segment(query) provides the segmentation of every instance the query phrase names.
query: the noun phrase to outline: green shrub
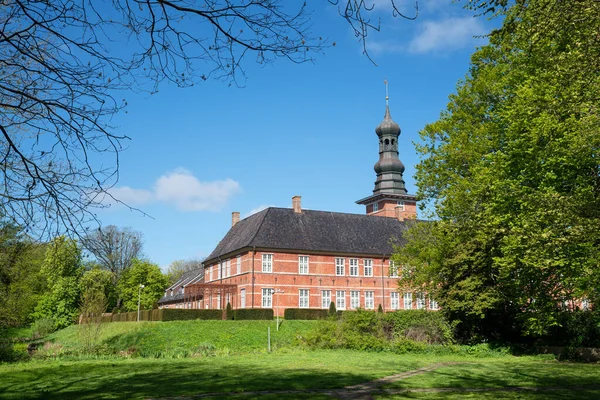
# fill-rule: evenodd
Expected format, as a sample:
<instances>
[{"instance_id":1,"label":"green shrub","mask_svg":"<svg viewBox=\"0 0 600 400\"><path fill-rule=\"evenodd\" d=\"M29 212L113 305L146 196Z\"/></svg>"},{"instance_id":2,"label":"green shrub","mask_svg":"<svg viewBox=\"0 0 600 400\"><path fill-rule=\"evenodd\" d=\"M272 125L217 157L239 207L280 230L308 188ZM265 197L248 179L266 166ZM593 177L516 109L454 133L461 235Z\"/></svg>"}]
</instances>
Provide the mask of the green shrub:
<instances>
[{"instance_id":1,"label":"green shrub","mask_svg":"<svg viewBox=\"0 0 600 400\"><path fill-rule=\"evenodd\" d=\"M239 309L235 310L234 317L235 320L272 320L274 316L274 312L273 309L260 309Z\"/></svg>"},{"instance_id":2,"label":"green shrub","mask_svg":"<svg viewBox=\"0 0 600 400\"><path fill-rule=\"evenodd\" d=\"M32 326L32 333L33 337L39 338L40 337L44 337L55 331L56 331L56 325L54 320L49 318L42 318L35 321Z\"/></svg>"},{"instance_id":3,"label":"green shrub","mask_svg":"<svg viewBox=\"0 0 600 400\"><path fill-rule=\"evenodd\" d=\"M453 342L453 326L447 321L442 313L423 310L402 310L385 314L384 319L386 328L392 331L395 338L404 338L419 342L423 342L431 344L444 344Z\"/></svg>"},{"instance_id":4,"label":"green shrub","mask_svg":"<svg viewBox=\"0 0 600 400\"><path fill-rule=\"evenodd\" d=\"M225 319L228 320L233 320L235 316L231 305L228 301L225 312Z\"/></svg>"},{"instance_id":5,"label":"green shrub","mask_svg":"<svg viewBox=\"0 0 600 400\"><path fill-rule=\"evenodd\" d=\"M382 312L383 314L383 308L381 304L379 304L377 312L381 314Z\"/></svg>"},{"instance_id":6,"label":"green shrub","mask_svg":"<svg viewBox=\"0 0 600 400\"><path fill-rule=\"evenodd\" d=\"M293 308L289 308L284 310L284 320L313 320L326 319L328 316L328 311L321 309L315 309Z\"/></svg>"},{"instance_id":7,"label":"green shrub","mask_svg":"<svg viewBox=\"0 0 600 400\"><path fill-rule=\"evenodd\" d=\"M333 301L331 301L329 306L328 313L331 317L337 316L337 312L335 304Z\"/></svg>"}]
</instances>

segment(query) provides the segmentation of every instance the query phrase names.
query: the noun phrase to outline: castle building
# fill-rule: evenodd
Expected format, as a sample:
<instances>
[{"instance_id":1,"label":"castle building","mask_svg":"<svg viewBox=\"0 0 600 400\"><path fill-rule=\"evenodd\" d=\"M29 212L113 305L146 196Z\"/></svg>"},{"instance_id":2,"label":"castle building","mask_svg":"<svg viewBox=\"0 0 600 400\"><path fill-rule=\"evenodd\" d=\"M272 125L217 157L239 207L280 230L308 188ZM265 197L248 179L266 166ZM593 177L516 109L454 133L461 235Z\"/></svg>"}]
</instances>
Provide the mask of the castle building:
<instances>
[{"instance_id":1,"label":"castle building","mask_svg":"<svg viewBox=\"0 0 600 400\"><path fill-rule=\"evenodd\" d=\"M285 308L328 308L333 301L338 310L365 309L377 309L381 305L384 311L403 309L437 309L437 303L423 293L408 291L402 292L398 287L396 271L390 260L394 245L403 245L402 234L416 218L416 196L408 193L403 178L404 166L399 158L398 143L401 128L392 120L386 98L386 108L383 122L376 129L379 142L379 159L374 167L377 176L373 194L356 202L366 206L366 214L354 214L302 209L301 196L292 197L292 208L271 207L241 220L239 212L232 213L232 227L203 263L203 270L189 272L169 288L159 303L159 307L182 308L224 308L228 302L234 308L273 308L276 314L282 316Z\"/></svg>"}]
</instances>

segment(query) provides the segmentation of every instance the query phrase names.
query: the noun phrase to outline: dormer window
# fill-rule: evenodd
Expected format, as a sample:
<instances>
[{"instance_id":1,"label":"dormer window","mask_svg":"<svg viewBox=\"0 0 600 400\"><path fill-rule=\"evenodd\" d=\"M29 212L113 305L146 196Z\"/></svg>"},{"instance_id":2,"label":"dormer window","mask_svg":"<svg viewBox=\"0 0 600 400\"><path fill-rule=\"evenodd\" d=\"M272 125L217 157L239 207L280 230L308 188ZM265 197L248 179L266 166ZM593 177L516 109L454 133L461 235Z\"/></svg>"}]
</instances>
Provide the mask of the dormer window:
<instances>
[{"instance_id":1,"label":"dormer window","mask_svg":"<svg viewBox=\"0 0 600 400\"><path fill-rule=\"evenodd\" d=\"M405 210L405 202L402 200L398 200L397 203L397 208L398 208L403 211Z\"/></svg>"},{"instance_id":2,"label":"dormer window","mask_svg":"<svg viewBox=\"0 0 600 400\"><path fill-rule=\"evenodd\" d=\"M184 291L185 289L183 285L181 288L181 294L184 294Z\"/></svg>"},{"instance_id":3,"label":"dormer window","mask_svg":"<svg viewBox=\"0 0 600 400\"><path fill-rule=\"evenodd\" d=\"M376 202L374 203L373 204L373 212L377 212L378 210L378 203Z\"/></svg>"}]
</instances>

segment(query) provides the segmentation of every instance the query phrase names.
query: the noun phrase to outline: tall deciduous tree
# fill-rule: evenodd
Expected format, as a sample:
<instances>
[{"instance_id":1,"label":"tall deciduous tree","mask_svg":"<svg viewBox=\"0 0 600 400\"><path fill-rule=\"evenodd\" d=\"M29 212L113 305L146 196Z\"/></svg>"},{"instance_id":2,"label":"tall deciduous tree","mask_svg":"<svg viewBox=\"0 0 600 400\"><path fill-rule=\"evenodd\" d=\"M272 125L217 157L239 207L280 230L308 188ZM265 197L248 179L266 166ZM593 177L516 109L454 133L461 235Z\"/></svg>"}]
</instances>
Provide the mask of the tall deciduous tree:
<instances>
[{"instance_id":1,"label":"tall deciduous tree","mask_svg":"<svg viewBox=\"0 0 600 400\"><path fill-rule=\"evenodd\" d=\"M447 312L464 321L467 335L477 334L486 319L490 330L480 333L489 336L502 316L522 323L526 333L540 334L556 322L556 312L584 297L600 304L600 86L600 2L583 0L562 1L546 0L519 0L505 10L503 27L490 34L490 43L473 54L469 73L450 97L450 103L437 122L427 125L420 134L422 141L417 147L423 158L417 169L418 194L432 205L434 224L418 225L408 234L409 244L398 251L397 261L404 264L403 285L427 285Z\"/></svg>"},{"instance_id":2,"label":"tall deciduous tree","mask_svg":"<svg viewBox=\"0 0 600 400\"><path fill-rule=\"evenodd\" d=\"M119 228L113 225L110 225L94 231L90 233L83 238L83 245L89 252L93 254L99 265L112 273L114 278L114 283L118 280L121 274L132 265L133 260L140 257L143 242L141 232L132 229L127 227Z\"/></svg>"},{"instance_id":3,"label":"tall deciduous tree","mask_svg":"<svg viewBox=\"0 0 600 400\"><path fill-rule=\"evenodd\" d=\"M137 310L138 304L138 299L141 299L141 309L149 309L161 298L169 282L168 277L163 274L159 266L146 260L140 260L136 259L130 268L124 272L118 284L119 291L123 300L123 307L127 310L132 311ZM141 289L140 285L145 285Z\"/></svg>"},{"instance_id":4,"label":"tall deciduous tree","mask_svg":"<svg viewBox=\"0 0 600 400\"><path fill-rule=\"evenodd\" d=\"M174 261L170 264L168 268L167 275L171 284L174 284L184 273L195 270L200 270L202 273L202 262L197 259L191 259L187 260L178 260Z\"/></svg>"},{"instance_id":5,"label":"tall deciduous tree","mask_svg":"<svg viewBox=\"0 0 600 400\"><path fill-rule=\"evenodd\" d=\"M107 206L103 201L118 178L119 155L127 136L110 126L110 118L126 106L127 101L122 94L137 89L156 93L159 83L167 80L183 88L213 78L230 83L243 82L245 62L264 64L281 58L297 63L308 62L329 43L311 30L310 14L304 1L292 3L275 0L208 0L204 1L182 0L114 0L109 2L58 0L5 0L0 8L0 154L0 212L19 226L52 235L64 229L79 231L97 218L93 208ZM378 21L369 19L370 3L363 0L330 0L354 29L356 36L364 42L369 31L379 29ZM396 6L395 1L391 0L393 16L404 16Z\"/></svg>"},{"instance_id":6,"label":"tall deciduous tree","mask_svg":"<svg viewBox=\"0 0 600 400\"><path fill-rule=\"evenodd\" d=\"M74 240L61 236L51 241L48 245L43 265L41 271L47 282L47 291L39 301L34 314L36 318L48 318L54 320L57 328L63 328L75 322L79 311L80 291L80 281L83 271L81 264L81 249Z\"/></svg>"}]
</instances>

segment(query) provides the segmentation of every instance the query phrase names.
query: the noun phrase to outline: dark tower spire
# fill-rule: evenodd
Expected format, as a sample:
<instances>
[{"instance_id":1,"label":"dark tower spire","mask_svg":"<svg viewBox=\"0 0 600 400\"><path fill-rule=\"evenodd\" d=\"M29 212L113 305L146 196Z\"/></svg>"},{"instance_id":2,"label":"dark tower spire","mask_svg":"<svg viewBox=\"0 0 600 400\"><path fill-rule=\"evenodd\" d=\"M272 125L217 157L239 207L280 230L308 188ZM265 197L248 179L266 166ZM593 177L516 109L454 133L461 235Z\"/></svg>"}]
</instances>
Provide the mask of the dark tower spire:
<instances>
[{"instance_id":1,"label":"dark tower spire","mask_svg":"<svg viewBox=\"0 0 600 400\"><path fill-rule=\"evenodd\" d=\"M416 216L416 196L407 193L403 176L405 168L399 158L398 145L398 138L401 132L399 125L392 120L389 108L389 101L387 81L384 81L386 85L386 108L384 118L375 131L379 139L379 159L373 167L377 175L373 195L356 202L367 206L367 214L372 214L405 218Z\"/></svg>"}]
</instances>

